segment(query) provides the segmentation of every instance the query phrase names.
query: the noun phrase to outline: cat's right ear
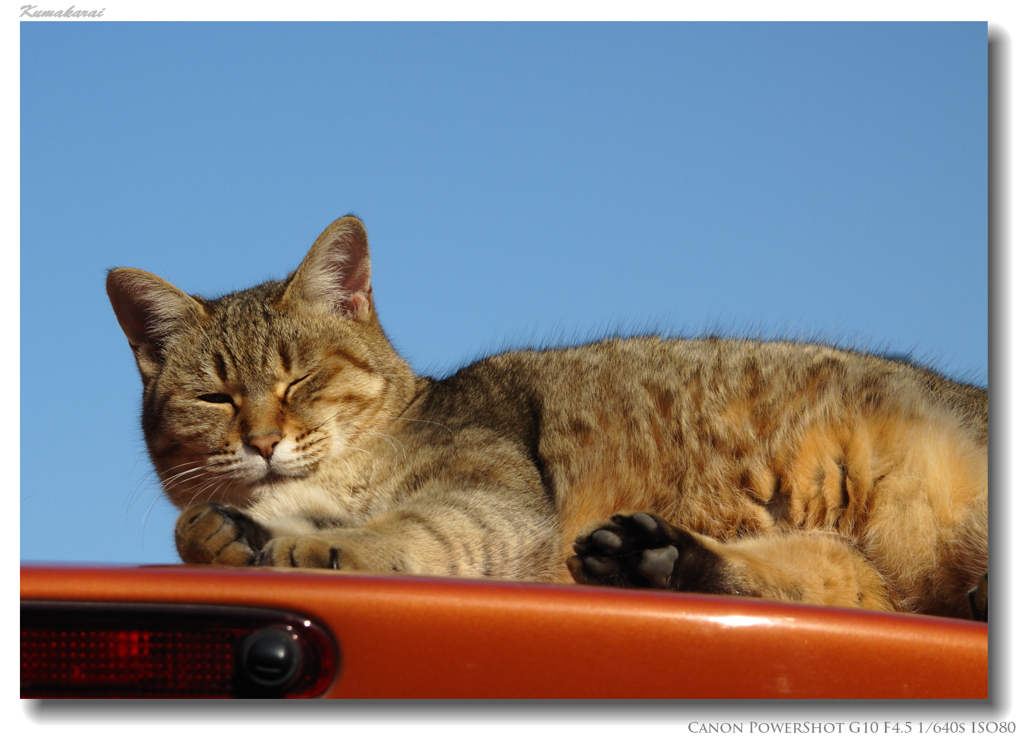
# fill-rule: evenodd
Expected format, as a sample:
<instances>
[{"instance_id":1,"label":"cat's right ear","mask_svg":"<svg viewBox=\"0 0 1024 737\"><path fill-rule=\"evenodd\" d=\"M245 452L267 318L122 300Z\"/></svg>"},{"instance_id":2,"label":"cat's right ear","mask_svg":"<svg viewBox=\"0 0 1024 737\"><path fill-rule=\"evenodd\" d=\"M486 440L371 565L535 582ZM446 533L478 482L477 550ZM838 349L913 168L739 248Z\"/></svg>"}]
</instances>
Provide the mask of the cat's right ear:
<instances>
[{"instance_id":1,"label":"cat's right ear","mask_svg":"<svg viewBox=\"0 0 1024 737\"><path fill-rule=\"evenodd\" d=\"M370 272L370 264L367 233L363 224L357 217L349 215L334 221L317 239L300 266L292 276L285 295L286 299L298 298L310 303L324 307L335 314L358 321L367 321L374 313Z\"/></svg>"},{"instance_id":2,"label":"cat's right ear","mask_svg":"<svg viewBox=\"0 0 1024 737\"><path fill-rule=\"evenodd\" d=\"M129 342L144 381L148 381L159 369L163 361L163 347L168 337L187 324L195 324L205 312L203 306L191 297L164 280L148 272L131 268L115 268L108 272L106 284L108 296L118 321Z\"/></svg>"}]
</instances>

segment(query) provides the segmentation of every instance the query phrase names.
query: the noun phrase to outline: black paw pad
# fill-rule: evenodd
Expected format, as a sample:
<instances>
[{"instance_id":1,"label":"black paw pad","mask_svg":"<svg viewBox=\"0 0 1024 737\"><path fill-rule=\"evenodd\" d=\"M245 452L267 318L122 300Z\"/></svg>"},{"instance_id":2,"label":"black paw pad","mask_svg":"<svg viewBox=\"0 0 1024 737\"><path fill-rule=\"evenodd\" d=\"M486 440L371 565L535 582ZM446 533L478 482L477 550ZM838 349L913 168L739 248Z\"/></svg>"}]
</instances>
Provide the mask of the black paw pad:
<instances>
[{"instance_id":1,"label":"black paw pad","mask_svg":"<svg viewBox=\"0 0 1024 737\"><path fill-rule=\"evenodd\" d=\"M659 529L658 523L650 514L640 512L635 514L630 517L625 517L621 515L614 515L612 519L621 524L627 524L631 523L637 527L652 535L657 533Z\"/></svg>"},{"instance_id":2,"label":"black paw pad","mask_svg":"<svg viewBox=\"0 0 1024 737\"><path fill-rule=\"evenodd\" d=\"M679 557L679 552L672 544L671 538L673 527L646 512L615 514L610 519L591 525L578 536L574 544L575 555L567 562L575 580L580 582L627 587L669 588L675 562Z\"/></svg>"},{"instance_id":3,"label":"black paw pad","mask_svg":"<svg viewBox=\"0 0 1024 737\"><path fill-rule=\"evenodd\" d=\"M621 537L611 530L601 529L593 533L590 538L591 543L596 547L604 550L610 553L618 552L623 546L623 541Z\"/></svg>"},{"instance_id":4,"label":"black paw pad","mask_svg":"<svg viewBox=\"0 0 1024 737\"><path fill-rule=\"evenodd\" d=\"M724 561L690 532L674 526L657 516L646 512L628 512L614 515L608 519L591 524L580 533L573 545L575 554L566 562L576 582L624 587L713 592L723 592Z\"/></svg>"},{"instance_id":5,"label":"black paw pad","mask_svg":"<svg viewBox=\"0 0 1024 737\"><path fill-rule=\"evenodd\" d=\"M675 564L679 557L679 550L673 546L667 546L663 548L644 550L640 563L637 568L638 572L648 580L653 588L669 588L670 580L675 568Z\"/></svg>"}]
</instances>

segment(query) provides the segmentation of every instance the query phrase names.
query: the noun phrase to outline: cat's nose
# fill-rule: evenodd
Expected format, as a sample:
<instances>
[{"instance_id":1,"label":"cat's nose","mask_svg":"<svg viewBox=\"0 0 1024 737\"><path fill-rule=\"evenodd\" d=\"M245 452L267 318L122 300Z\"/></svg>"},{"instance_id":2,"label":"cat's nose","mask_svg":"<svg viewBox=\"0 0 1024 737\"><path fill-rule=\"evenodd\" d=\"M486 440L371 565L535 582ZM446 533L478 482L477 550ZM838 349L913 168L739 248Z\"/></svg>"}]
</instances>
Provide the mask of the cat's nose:
<instances>
[{"instance_id":1,"label":"cat's nose","mask_svg":"<svg viewBox=\"0 0 1024 737\"><path fill-rule=\"evenodd\" d=\"M255 448L265 459L269 459L273 453L276 446L283 438L279 433L271 433L262 435L251 437L245 442Z\"/></svg>"}]
</instances>

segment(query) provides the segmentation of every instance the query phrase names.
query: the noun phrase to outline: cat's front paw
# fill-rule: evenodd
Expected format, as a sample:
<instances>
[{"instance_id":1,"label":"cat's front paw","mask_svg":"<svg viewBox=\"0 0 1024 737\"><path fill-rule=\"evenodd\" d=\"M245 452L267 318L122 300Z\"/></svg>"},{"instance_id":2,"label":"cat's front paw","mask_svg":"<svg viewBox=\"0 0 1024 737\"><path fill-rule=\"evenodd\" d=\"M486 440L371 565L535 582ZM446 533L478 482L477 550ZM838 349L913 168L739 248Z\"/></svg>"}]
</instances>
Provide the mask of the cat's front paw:
<instances>
[{"instance_id":1,"label":"cat's front paw","mask_svg":"<svg viewBox=\"0 0 1024 737\"><path fill-rule=\"evenodd\" d=\"M257 554L271 538L270 532L260 524L236 508L214 502L205 502L189 508L180 515L175 528L175 540L178 552L183 562L190 564L216 564L240 566L253 564Z\"/></svg>"},{"instance_id":2,"label":"cat's front paw","mask_svg":"<svg viewBox=\"0 0 1024 737\"><path fill-rule=\"evenodd\" d=\"M315 534L276 537L268 542L259 553L255 563L261 566L293 567L302 568L322 568L338 570L367 570L368 566L363 561L354 543L326 535Z\"/></svg>"},{"instance_id":3,"label":"cat's front paw","mask_svg":"<svg viewBox=\"0 0 1024 737\"><path fill-rule=\"evenodd\" d=\"M579 583L636 588L649 588L716 593L723 591L724 561L691 533L668 523L655 515L644 512L624 512L589 525L577 537L574 544L575 555L568 559L567 564L574 579Z\"/></svg>"}]
</instances>

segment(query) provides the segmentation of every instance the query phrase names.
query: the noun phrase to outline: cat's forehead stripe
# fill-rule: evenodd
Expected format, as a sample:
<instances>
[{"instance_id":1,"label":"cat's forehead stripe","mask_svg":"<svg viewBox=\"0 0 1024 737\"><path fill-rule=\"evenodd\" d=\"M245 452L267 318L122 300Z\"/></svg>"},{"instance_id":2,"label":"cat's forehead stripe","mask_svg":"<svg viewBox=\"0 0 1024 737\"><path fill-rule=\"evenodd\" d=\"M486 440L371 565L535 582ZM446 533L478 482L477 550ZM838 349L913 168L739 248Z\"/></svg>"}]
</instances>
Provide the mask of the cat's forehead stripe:
<instances>
[{"instance_id":1,"label":"cat's forehead stripe","mask_svg":"<svg viewBox=\"0 0 1024 737\"><path fill-rule=\"evenodd\" d=\"M287 373L291 371L292 365L291 352L287 343L283 341L279 341L277 347L278 353L284 373Z\"/></svg>"},{"instance_id":2,"label":"cat's forehead stripe","mask_svg":"<svg viewBox=\"0 0 1024 737\"><path fill-rule=\"evenodd\" d=\"M228 372L226 363L224 357L219 351L215 351L213 356L215 372L220 380L226 382L228 379Z\"/></svg>"},{"instance_id":3,"label":"cat's forehead stripe","mask_svg":"<svg viewBox=\"0 0 1024 737\"><path fill-rule=\"evenodd\" d=\"M333 346L328 355L332 358L338 359L342 361L350 364L362 371L369 373L375 373L375 369L370 364L338 346Z\"/></svg>"}]
</instances>

